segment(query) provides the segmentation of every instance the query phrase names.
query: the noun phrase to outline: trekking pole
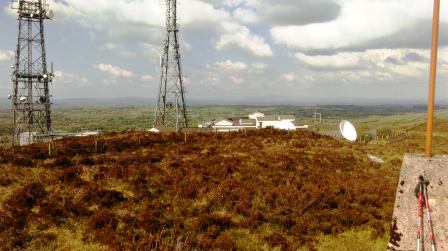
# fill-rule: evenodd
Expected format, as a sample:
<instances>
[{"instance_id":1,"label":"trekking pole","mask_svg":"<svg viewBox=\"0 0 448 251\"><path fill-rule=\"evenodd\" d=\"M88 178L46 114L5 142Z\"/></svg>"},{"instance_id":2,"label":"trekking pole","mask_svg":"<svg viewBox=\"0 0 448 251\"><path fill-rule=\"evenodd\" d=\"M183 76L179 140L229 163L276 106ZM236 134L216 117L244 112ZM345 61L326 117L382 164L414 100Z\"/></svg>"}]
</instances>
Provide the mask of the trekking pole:
<instances>
[{"instance_id":1,"label":"trekking pole","mask_svg":"<svg viewBox=\"0 0 448 251\"><path fill-rule=\"evenodd\" d=\"M417 251L420 251L421 245L422 222L423 220L423 207L422 203L423 197L423 178L421 175L419 178L420 180L418 184L418 219L417 238Z\"/></svg>"},{"instance_id":2,"label":"trekking pole","mask_svg":"<svg viewBox=\"0 0 448 251\"><path fill-rule=\"evenodd\" d=\"M435 236L433 230L431 217L430 213L430 209L428 193L427 187L429 183L428 181L424 181L422 185L423 187L423 192L426 208L426 216L430 233L431 246L432 250L432 251L436 251L435 240Z\"/></svg>"}]
</instances>

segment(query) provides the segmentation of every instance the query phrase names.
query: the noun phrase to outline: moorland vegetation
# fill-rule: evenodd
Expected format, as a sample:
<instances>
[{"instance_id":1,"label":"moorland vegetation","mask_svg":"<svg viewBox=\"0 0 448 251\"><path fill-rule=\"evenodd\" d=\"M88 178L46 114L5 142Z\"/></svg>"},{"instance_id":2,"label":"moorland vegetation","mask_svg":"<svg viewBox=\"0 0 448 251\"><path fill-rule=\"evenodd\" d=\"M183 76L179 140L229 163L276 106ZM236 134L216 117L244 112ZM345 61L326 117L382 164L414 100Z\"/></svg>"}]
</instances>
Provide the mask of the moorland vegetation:
<instances>
[{"instance_id":1,"label":"moorland vegetation","mask_svg":"<svg viewBox=\"0 0 448 251\"><path fill-rule=\"evenodd\" d=\"M384 238L389 228L397 179L391 174L388 178L380 165L369 160L360 142L353 144L306 131L291 133L273 130L262 130L234 133L216 134L212 133L178 134L153 134L138 132L104 134L98 137L70 138L54 142L50 157L47 144L8 148L0 152L0 245L5 251L16 248L34 250L62 249L81 250L214 250L247 250L272 249L283 250L316 249L321 236L335 236L352 231L369 230L368 239Z\"/></svg>"}]
</instances>

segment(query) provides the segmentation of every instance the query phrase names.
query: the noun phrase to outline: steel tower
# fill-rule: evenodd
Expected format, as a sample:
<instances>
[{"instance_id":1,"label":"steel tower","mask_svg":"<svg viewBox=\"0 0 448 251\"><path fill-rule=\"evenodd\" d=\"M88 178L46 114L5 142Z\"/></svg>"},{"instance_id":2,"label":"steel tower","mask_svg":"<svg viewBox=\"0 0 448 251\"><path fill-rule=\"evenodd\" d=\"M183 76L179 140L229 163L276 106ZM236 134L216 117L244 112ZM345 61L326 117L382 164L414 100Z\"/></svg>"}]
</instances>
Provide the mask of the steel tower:
<instances>
[{"instance_id":1,"label":"steel tower","mask_svg":"<svg viewBox=\"0 0 448 251\"><path fill-rule=\"evenodd\" d=\"M166 32L167 32L162 55L160 60L161 72L158 98L155 115L154 126L156 128L165 128L174 129L178 131L182 128L187 127L188 123L184 93L184 89L180 59L178 35L179 31L177 21L177 0L166 0Z\"/></svg>"},{"instance_id":2,"label":"steel tower","mask_svg":"<svg viewBox=\"0 0 448 251\"><path fill-rule=\"evenodd\" d=\"M47 66L44 33L44 21L52 18L53 14L45 0L12 0L12 8L17 10L19 30L17 46L12 76L13 88L12 93L10 97L12 105L13 121L13 129L12 142L14 146L20 143L33 143L35 137L43 138L48 137L52 129L51 120L51 104L49 90L49 85L52 81L53 73L47 70Z\"/></svg>"}]
</instances>

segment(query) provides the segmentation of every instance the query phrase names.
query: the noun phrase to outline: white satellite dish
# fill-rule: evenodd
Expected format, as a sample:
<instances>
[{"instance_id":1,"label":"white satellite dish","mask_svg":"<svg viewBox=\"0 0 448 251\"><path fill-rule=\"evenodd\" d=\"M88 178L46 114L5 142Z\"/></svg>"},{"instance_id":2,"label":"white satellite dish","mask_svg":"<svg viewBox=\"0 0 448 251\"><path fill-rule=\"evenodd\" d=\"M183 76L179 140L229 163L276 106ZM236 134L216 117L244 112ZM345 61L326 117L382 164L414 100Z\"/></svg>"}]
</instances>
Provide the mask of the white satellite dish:
<instances>
[{"instance_id":1,"label":"white satellite dish","mask_svg":"<svg viewBox=\"0 0 448 251\"><path fill-rule=\"evenodd\" d=\"M352 123L348 122L350 121L342 120L339 126L340 132L345 139L349 141L356 141L357 137L357 132L355 128Z\"/></svg>"}]
</instances>

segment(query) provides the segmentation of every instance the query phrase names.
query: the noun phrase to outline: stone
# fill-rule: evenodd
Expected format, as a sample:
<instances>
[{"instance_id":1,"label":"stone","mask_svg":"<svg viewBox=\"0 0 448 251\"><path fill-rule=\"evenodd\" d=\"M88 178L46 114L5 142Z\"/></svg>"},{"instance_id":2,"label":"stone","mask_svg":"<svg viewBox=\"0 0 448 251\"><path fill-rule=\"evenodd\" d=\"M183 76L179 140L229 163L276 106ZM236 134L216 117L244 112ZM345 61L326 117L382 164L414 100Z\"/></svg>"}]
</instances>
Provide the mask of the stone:
<instances>
[{"instance_id":1,"label":"stone","mask_svg":"<svg viewBox=\"0 0 448 251\"><path fill-rule=\"evenodd\" d=\"M416 250L417 246L418 206L418 201L415 195L414 190L418 183L418 176L423 175L425 179L429 181L428 192L431 216L433 224L433 228L437 250L448 250L448 156L436 156L431 158L427 158L421 155L408 154L404 157L397 190L391 229L391 236L389 242L388 249L392 251L407 251ZM423 208L423 226L424 250L431 250L431 243L429 237L429 228L426 219L426 208Z\"/></svg>"}]
</instances>

